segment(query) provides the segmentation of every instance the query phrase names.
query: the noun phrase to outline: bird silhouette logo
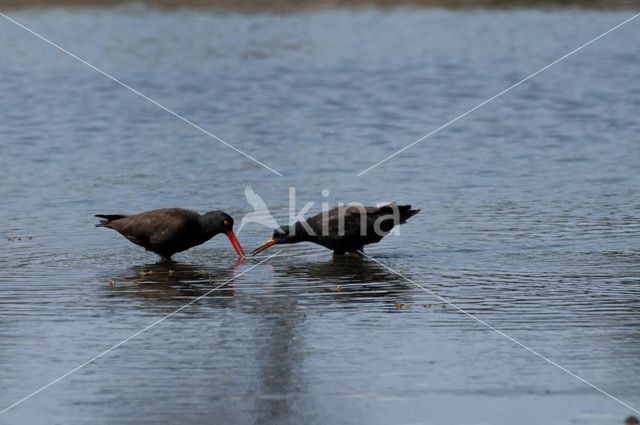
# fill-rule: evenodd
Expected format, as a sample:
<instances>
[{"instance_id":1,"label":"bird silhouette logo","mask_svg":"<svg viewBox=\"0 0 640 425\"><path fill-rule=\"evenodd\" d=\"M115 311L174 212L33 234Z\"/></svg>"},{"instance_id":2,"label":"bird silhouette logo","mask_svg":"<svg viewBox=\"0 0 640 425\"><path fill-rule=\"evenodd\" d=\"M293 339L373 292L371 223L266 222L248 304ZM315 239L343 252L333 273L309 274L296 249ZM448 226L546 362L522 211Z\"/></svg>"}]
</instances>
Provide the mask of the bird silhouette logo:
<instances>
[{"instance_id":1,"label":"bird silhouette logo","mask_svg":"<svg viewBox=\"0 0 640 425\"><path fill-rule=\"evenodd\" d=\"M256 223L274 229L279 227L279 225L272 215L264 200L253 190L251 186L247 186L245 189L245 194L247 201L252 207L253 211L244 215L238 229L238 234L247 223Z\"/></svg>"}]
</instances>

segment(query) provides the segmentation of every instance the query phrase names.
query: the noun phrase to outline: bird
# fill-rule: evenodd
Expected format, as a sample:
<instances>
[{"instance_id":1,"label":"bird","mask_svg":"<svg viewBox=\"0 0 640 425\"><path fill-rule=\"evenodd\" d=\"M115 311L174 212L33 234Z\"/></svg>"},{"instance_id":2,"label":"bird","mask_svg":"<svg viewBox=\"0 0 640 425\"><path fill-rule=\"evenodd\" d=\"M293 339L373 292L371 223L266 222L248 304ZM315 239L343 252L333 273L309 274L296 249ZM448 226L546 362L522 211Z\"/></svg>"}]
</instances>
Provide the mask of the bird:
<instances>
[{"instance_id":1,"label":"bird","mask_svg":"<svg viewBox=\"0 0 640 425\"><path fill-rule=\"evenodd\" d=\"M103 219L95 227L105 227L114 229L130 241L147 249L159 255L164 259L170 260L172 255L204 243L219 233L225 233L239 256L244 259L245 254L233 231L234 220L230 215L222 211L211 211L201 215L195 211L179 208L164 208L132 215L120 214L113 214L109 215L99 214L95 216Z\"/></svg>"},{"instance_id":2,"label":"bird","mask_svg":"<svg viewBox=\"0 0 640 425\"><path fill-rule=\"evenodd\" d=\"M283 244L303 242L312 242L333 250L335 255L342 255L346 253L354 253L362 255L364 245L378 242L397 225L405 223L407 219L418 213L419 209L411 209L411 205L404 205L398 206L394 202L380 207L374 207L359 205L343 205L320 213L303 221L299 221L292 225L280 227L274 230L273 237L252 252L252 256L276 244Z\"/></svg>"},{"instance_id":3,"label":"bird","mask_svg":"<svg viewBox=\"0 0 640 425\"><path fill-rule=\"evenodd\" d=\"M253 190L251 186L247 186L245 189L245 196L248 202L252 207L254 211L248 213L242 218L238 230L238 234L247 223L252 222L264 225L273 229L277 228L278 224L271 214L264 200Z\"/></svg>"}]
</instances>

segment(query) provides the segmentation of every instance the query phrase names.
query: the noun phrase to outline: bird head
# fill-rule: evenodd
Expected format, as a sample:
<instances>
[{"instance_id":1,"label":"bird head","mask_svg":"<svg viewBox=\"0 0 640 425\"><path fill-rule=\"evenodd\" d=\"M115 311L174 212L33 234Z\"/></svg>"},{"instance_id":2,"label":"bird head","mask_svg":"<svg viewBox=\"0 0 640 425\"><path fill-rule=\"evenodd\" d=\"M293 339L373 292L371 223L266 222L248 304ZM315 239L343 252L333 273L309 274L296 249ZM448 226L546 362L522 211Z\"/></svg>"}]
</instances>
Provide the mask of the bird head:
<instances>
[{"instance_id":1,"label":"bird head","mask_svg":"<svg viewBox=\"0 0 640 425\"><path fill-rule=\"evenodd\" d=\"M230 215L222 211L211 211L201 216L200 222L208 235L213 236L220 233L225 233L237 253L241 257L246 257L246 256L242 248L233 231L234 220Z\"/></svg>"},{"instance_id":2,"label":"bird head","mask_svg":"<svg viewBox=\"0 0 640 425\"><path fill-rule=\"evenodd\" d=\"M301 232L297 222L296 225L286 226L282 226L275 229L271 238L266 242L261 245L251 253L254 255L263 251L275 244L285 244L301 242L307 239L305 237L306 233Z\"/></svg>"}]
</instances>

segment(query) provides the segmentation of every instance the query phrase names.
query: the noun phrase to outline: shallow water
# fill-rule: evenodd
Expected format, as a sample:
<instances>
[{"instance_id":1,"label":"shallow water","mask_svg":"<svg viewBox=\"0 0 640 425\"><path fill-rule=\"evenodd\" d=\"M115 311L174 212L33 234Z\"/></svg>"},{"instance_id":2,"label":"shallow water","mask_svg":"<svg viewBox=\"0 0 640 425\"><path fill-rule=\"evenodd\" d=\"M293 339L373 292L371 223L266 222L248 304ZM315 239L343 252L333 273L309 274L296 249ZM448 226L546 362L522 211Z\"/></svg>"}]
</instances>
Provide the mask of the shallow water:
<instances>
[{"instance_id":1,"label":"shallow water","mask_svg":"<svg viewBox=\"0 0 640 425\"><path fill-rule=\"evenodd\" d=\"M635 408L640 409L640 311L638 307L640 212L640 84L637 74L640 21L626 25L427 140L358 178L357 173L631 16L634 12L573 10L338 10L284 15L150 10L138 6L114 9L13 11L12 17L284 174L278 177L7 21L0 21L0 137L0 265L0 410L6 407L231 278L238 278L2 415L0 423L237 423L618 424L633 412L374 262L350 257L335 260L330 252L309 244L284 247L282 254L240 275L267 255L237 265L234 251L222 235L165 263L107 229L94 228L96 213L126 213L177 205L201 211L223 209L239 220L250 210L243 193L250 184L283 223L287 221L289 186L296 186L297 211L308 201L320 212L322 202L358 201L369 204L395 200L423 210L368 254ZM250 223L237 235L247 252L271 236L267 228Z\"/></svg>"}]
</instances>

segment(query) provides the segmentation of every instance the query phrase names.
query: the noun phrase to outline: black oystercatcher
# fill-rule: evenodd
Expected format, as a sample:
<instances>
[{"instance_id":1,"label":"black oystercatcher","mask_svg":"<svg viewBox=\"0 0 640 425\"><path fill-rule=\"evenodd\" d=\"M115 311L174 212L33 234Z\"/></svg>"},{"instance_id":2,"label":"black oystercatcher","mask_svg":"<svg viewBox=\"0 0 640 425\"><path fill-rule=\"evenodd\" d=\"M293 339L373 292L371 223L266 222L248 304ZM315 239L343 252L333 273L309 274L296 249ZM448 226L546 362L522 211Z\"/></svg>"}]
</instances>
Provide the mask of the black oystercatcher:
<instances>
[{"instance_id":1,"label":"black oystercatcher","mask_svg":"<svg viewBox=\"0 0 640 425\"><path fill-rule=\"evenodd\" d=\"M349 205L337 207L290 226L283 226L276 229L273 234L272 238L253 251L252 256L275 244L295 243L307 241L316 243L334 251L334 254L341 255L347 252L355 253L362 252L364 245L379 242L395 225L405 223L407 219L421 211L419 210L412 210L410 205L399 206L393 203L380 207L376 207Z\"/></svg>"},{"instance_id":2,"label":"black oystercatcher","mask_svg":"<svg viewBox=\"0 0 640 425\"><path fill-rule=\"evenodd\" d=\"M236 251L240 257L246 257L232 229L234 221L231 216L221 211L212 211L201 215L194 211L178 208L165 208L132 215L95 215L103 219L96 227L107 227L117 231L132 242L154 252L164 258L170 259L172 255L203 243L220 233L225 233Z\"/></svg>"}]
</instances>

